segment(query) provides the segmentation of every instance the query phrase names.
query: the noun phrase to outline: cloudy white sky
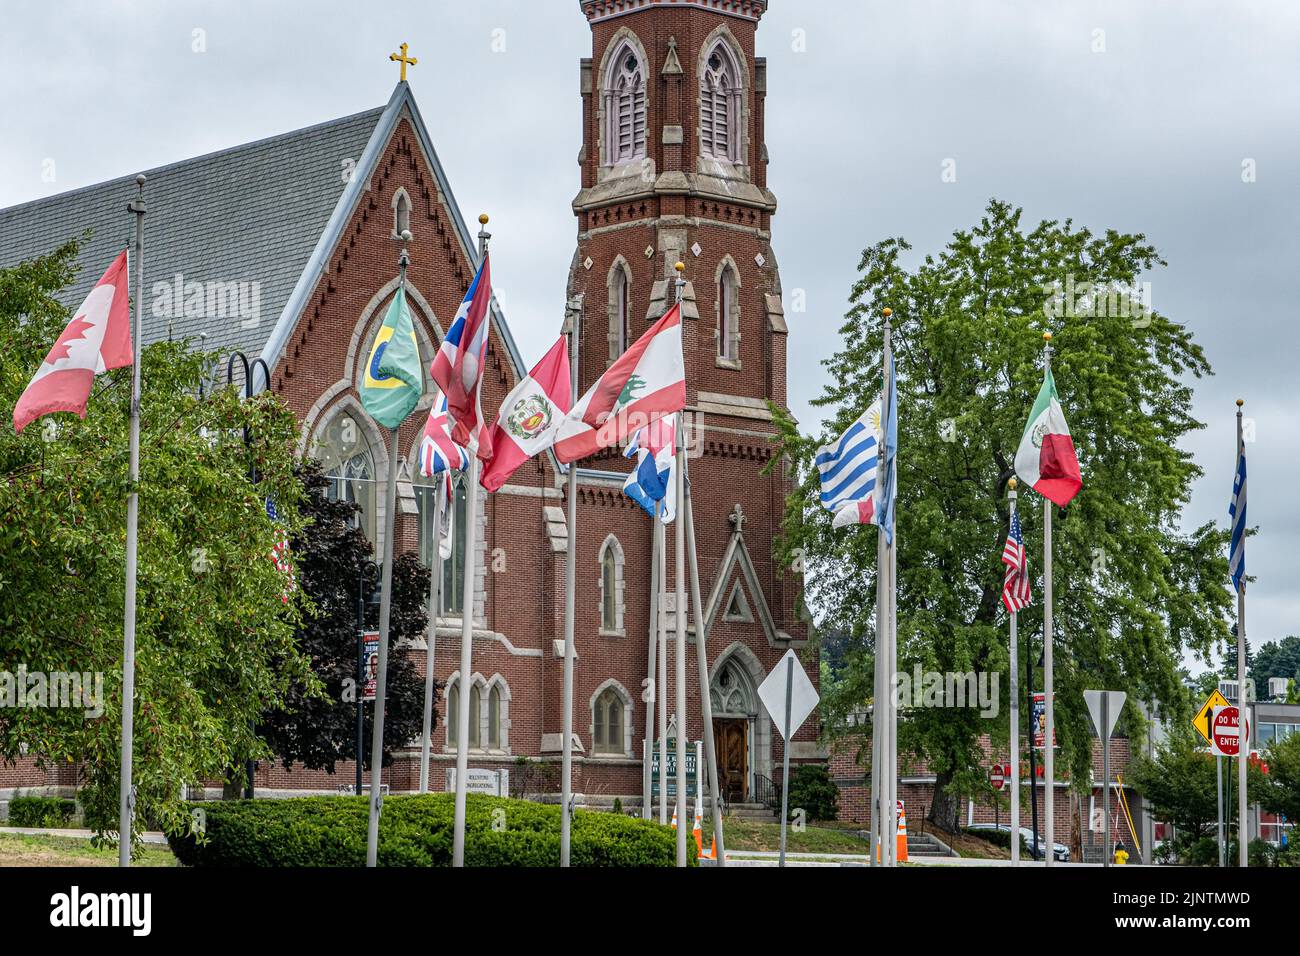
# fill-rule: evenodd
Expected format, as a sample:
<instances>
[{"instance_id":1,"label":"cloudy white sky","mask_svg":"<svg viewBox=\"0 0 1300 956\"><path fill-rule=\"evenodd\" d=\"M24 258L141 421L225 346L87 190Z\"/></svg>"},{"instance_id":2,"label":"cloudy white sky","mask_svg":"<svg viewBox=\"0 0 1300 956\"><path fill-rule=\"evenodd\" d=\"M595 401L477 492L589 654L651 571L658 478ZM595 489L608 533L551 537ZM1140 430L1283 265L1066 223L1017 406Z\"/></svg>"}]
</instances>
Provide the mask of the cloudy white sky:
<instances>
[{"instance_id":1,"label":"cloudy white sky","mask_svg":"<svg viewBox=\"0 0 1300 956\"><path fill-rule=\"evenodd\" d=\"M781 202L773 237L786 290L805 289L809 311L791 317L791 403L808 428L820 422L808 404L825 382L819 362L834 340L861 248L888 235L904 235L920 254L940 249L953 230L973 223L990 196L1021 204L1030 220L1071 217L1083 225L1145 232L1170 264L1148 278L1155 307L1192 328L1217 373L1197 385L1195 411L1208 427L1186 442L1206 471L1186 514L1187 523L1225 522L1234 452L1233 399L1244 397L1258 436L1250 451L1251 518L1261 531L1249 546L1251 643L1300 632L1300 594L1295 587L1300 511L1287 497L1300 461L1298 342L1293 288L1300 255L1300 127L1294 116L1300 97L1300 6L1289 0L1071 2L935 0L772 0L758 36L769 65L768 130L771 186ZM53 0L7 7L0 42L0 207L382 105L397 77L386 55L404 40L421 60L410 81L466 217L490 211L502 301L527 358L540 355L558 326L576 226L568 205L578 188L578 59L591 53L588 29L575 0L427 0L405 3ZM957 182L941 181L942 164L955 159ZM1243 163L1253 166L1255 182L1243 182Z\"/></svg>"}]
</instances>

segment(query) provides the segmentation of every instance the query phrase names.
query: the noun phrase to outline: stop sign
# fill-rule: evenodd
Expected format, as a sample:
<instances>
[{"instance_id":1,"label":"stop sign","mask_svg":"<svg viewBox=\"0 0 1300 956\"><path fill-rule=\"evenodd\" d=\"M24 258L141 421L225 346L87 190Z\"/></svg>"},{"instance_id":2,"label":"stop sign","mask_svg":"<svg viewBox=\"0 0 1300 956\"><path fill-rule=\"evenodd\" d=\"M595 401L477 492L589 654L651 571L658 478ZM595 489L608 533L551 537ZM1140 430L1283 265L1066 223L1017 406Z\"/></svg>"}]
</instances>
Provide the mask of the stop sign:
<instances>
[{"instance_id":1,"label":"stop sign","mask_svg":"<svg viewBox=\"0 0 1300 956\"><path fill-rule=\"evenodd\" d=\"M1222 756L1233 757L1239 755L1242 739L1248 739L1248 721L1240 719L1240 710L1236 706L1220 707L1214 711L1211 721L1211 730L1212 746L1215 753Z\"/></svg>"}]
</instances>

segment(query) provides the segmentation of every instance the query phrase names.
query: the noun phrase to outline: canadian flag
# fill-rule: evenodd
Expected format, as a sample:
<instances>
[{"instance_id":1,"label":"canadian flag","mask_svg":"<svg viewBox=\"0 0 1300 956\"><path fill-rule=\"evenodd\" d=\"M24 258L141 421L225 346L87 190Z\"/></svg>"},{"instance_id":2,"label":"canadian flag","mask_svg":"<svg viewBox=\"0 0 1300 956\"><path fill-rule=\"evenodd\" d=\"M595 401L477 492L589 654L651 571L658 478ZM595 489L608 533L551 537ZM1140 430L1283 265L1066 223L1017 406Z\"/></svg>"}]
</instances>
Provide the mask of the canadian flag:
<instances>
[{"instance_id":1,"label":"canadian flag","mask_svg":"<svg viewBox=\"0 0 1300 956\"><path fill-rule=\"evenodd\" d=\"M19 432L36 418L57 411L71 411L84 419L94 377L107 370L131 365L133 361L129 314L127 253L124 249L91 291L50 351L15 407L13 417L15 430Z\"/></svg>"}]
</instances>

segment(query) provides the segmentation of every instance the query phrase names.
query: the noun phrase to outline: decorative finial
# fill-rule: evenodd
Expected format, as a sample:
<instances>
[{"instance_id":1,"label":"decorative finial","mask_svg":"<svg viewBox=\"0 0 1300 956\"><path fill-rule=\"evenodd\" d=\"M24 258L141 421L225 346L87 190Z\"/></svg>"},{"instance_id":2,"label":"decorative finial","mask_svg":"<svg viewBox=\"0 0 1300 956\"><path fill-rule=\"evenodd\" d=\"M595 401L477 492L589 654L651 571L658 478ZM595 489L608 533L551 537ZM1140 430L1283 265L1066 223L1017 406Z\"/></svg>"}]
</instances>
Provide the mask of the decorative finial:
<instances>
[{"instance_id":1,"label":"decorative finial","mask_svg":"<svg viewBox=\"0 0 1300 956\"><path fill-rule=\"evenodd\" d=\"M406 72L408 65L413 66L418 64L418 59L412 57L408 57L408 44L404 42L400 46L400 55L397 53L390 54L390 61L401 63L400 72L400 82L406 82Z\"/></svg>"},{"instance_id":2,"label":"decorative finial","mask_svg":"<svg viewBox=\"0 0 1300 956\"><path fill-rule=\"evenodd\" d=\"M138 186L143 187L147 180L147 177L143 174L139 174L135 177L135 181Z\"/></svg>"},{"instance_id":3,"label":"decorative finial","mask_svg":"<svg viewBox=\"0 0 1300 956\"><path fill-rule=\"evenodd\" d=\"M1244 400L1242 399L1238 399L1236 400L1236 404L1240 409L1244 404Z\"/></svg>"},{"instance_id":4,"label":"decorative finial","mask_svg":"<svg viewBox=\"0 0 1300 956\"><path fill-rule=\"evenodd\" d=\"M1018 486L1017 478L1013 477L1008 480L1007 485L1008 491L1015 492Z\"/></svg>"},{"instance_id":5,"label":"decorative finial","mask_svg":"<svg viewBox=\"0 0 1300 956\"><path fill-rule=\"evenodd\" d=\"M1053 337L1052 333L1049 331L1043 332L1043 337L1044 341L1050 343Z\"/></svg>"},{"instance_id":6,"label":"decorative finial","mask_svg":"<svg viewBox=\"0 0 1300 956\"><path fill-rule=\"evenodd\" d=\"M887 307L883 309L883 316L887 319L892 316L892 308Z\"/></svg>"},{"instance_id":7,"label":"decorative finial","mask_svg":"<svg viewBox=\"0 0 1300 956\"><path fill-rule=\"evenodd\" d=\"M400 239L405 243L409 243L412 239L412 232L408 229L403 229L400 235Z\"/></svg>"},{"instance_id":8,"label":"decorative finial","mask_svg":"<svg viewBox=\"0 0 1300 956\"><path fill-rule=\"evenodd\" d=\"M674 268L679 274L683 273L686 267L683 261L679 261L675 263Z\"/></svg>"},{"instance_id":9,"label":"decorative finial","mask_svg":"<svg viewBox=\"0 0 1300 956\"><path fill-rule=\"evenodd\" d=\"M489 221L489 217L485 212L477 218L481 225L486 226Z\"/></svg>"}]
</instances>

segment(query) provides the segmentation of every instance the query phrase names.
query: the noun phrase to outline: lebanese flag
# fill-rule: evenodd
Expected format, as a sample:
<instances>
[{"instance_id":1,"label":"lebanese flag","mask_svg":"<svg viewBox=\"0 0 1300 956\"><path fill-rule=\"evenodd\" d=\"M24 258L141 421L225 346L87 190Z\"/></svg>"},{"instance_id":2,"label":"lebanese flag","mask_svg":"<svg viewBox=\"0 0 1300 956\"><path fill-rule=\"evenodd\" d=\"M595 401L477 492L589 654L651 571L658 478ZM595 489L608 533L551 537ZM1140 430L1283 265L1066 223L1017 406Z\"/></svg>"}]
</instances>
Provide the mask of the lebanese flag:
<instances>
[{"instance_id":1,"label":"lebanese flag","mask_svg":"<svg viewBox=\"0 0 1300 956\"><path fill-rule=\"evenodd\" d=\"M84 419L94 378L104 371L131 365L133 361L129 314L127 253L124 249L89 294L50 351L16 405L13 415L14 429L19 432L36 418L56 411L70 411Z\"/></svg>"},{"instance_id":2,"label":"lebanese flag","mask_svg":"<svg viewBox=\"0 0 1300 956\"><path fill-rule=\"evenodd\" d=\"M569 463L589 456L601 448L621 446L630 434L663 416L684 410L686 403L685 371L682 351L680 306L675 305L621 356L607 370L568 414L560 426L554 449L561 463Z\"/></svg>"},{"instance_id":3,"label":"lebanese flag","mask_svg":"<svg viewBox=\"0 0 1300 956\"><path fill-rule=\"evenodd\" d=\"M504 400L497 419L491 428L487 445L491 456L478 455L485 465L479 482L490 493L503 486L524 462L551 447L555 441L560 425L572 404L570 369L566 338L562 335L541 360Z\"/></svg>"},{"instance_id":4,"label":"lebanese flag","mask_svg":"<svg viewBox=\"0 0 1300 956\"><path fill-rule=\"evenodd\" d=\"M1015 473L1037 492L1064 508L1082 488L1081 473L1074 445L1057 394L1052 373L1048 370L1032 410L1015 458Z\"/></svg>"}]
</instances>

